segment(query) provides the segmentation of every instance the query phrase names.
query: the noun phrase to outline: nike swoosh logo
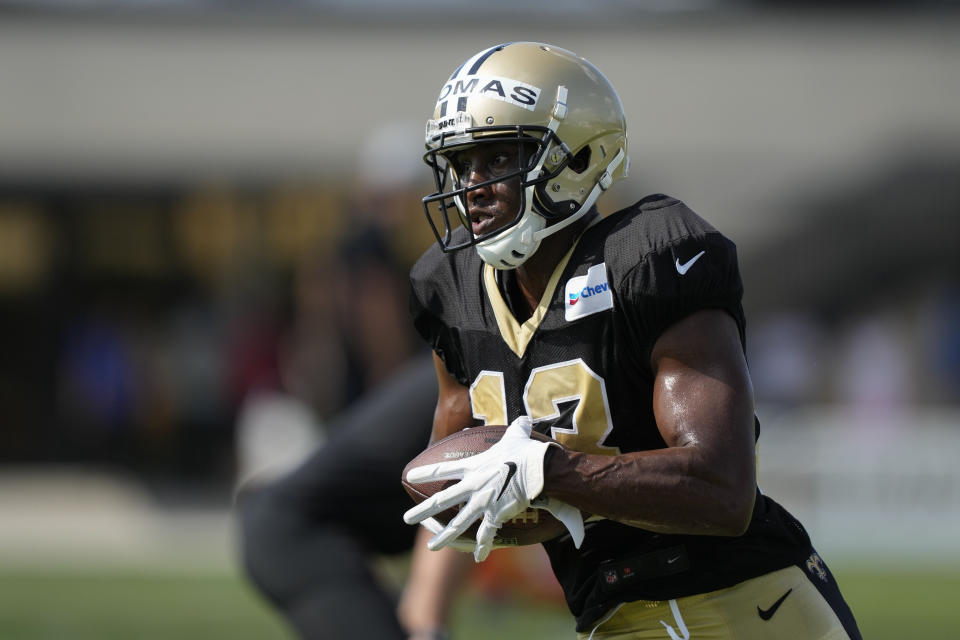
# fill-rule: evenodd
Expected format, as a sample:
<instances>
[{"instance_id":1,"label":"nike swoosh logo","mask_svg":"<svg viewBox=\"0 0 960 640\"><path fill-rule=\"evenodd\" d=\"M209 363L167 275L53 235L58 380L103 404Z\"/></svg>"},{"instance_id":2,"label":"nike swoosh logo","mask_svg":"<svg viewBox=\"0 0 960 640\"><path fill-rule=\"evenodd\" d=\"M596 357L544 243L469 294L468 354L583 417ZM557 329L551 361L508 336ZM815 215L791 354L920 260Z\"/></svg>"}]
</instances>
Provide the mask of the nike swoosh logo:
<instances>
[{"instance_id":1,"label":"nike swoosh logo","mask_svg":"<svg viewBox=\"0 0 960 640\"><path fill-rule=\"evenodd\" d=\"M758 605L757 609L759 617L763 620L766 621L770 620L784 601L792 592L792 587L778 599L772 606L765 610L761 609Z\"/></svg>"},{"instance_id":2,"label":"nike swoosh logo","mask_svg":"<svg viewBox=\"0 0 960 640\"><path fill-rule=\"evenodd\" d=\"M680 275L684 275L692 266L699 258L705 254L705 250L702 251L685 263L681 264L678 258L675 261L675 265L677 270Z\"/></svg>"},{"instance_id":3,"label":"nike swoosh logo","mask_svg":"<svg viewBox=\"0 0 960 640\"><path fill-rule=\"evenodd\" d=\"M505 462L504 464L508 467L508 471L506 476L504 480L500 491L498 494L496 499L499 500L502 496L512 478L517 472L517 465L513 462Z\"/></svg>"},{"instance_id":4,"label":"nike swoosh logo","mask_svg":"<svg viewBox=\"0 0 960 640\"><path fill-rule=\"evenodd\" d=\"M680 559L681 555L679 555L666 559L667 564L672 564L676 561Z\"/></svg>"}]
</instances>

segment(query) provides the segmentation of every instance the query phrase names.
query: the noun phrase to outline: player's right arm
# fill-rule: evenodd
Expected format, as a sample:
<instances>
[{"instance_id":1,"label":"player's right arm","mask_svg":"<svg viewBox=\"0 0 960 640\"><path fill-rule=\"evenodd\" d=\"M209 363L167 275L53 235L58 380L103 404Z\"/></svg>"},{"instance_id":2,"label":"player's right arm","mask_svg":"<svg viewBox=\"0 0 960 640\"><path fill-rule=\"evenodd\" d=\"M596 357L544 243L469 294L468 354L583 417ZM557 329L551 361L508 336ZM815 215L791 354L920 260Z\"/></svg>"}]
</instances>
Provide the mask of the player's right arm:
<instances>
[{"instance_id":1,"label":"player's right arm","mask_svg":"<svg viewBox=\"0 0 960 640\"><path fill-rule=\"evenodd\" d=\"M469 395L469 389L458 381L448 372L442 359L435 352L433 355L438 384L438 399L433 422L433 428L431 436L431 444L455 432L471 426L473 422L472 412Z\"/></svg>"},{"instance_id":2,"label":"player's right arm","mask_svg":"<svg viewBox=\"0 0 960 640\"><path fill-rule=\"evenodd\" d=\"M399 615L402 623L412 638L438 638L443 636L436 632L445 628L453 597L472 563L472 556L447 548L434 552L427 549L426 542L432 535L428 530L420 528L415 545L410 574L399 605ZM434 362L438 383L438 400L434 416L431 443L471 425L472 419L468 388L462 385L449 374L442 360L434 353Z\"/></svg>"}]
</instances>

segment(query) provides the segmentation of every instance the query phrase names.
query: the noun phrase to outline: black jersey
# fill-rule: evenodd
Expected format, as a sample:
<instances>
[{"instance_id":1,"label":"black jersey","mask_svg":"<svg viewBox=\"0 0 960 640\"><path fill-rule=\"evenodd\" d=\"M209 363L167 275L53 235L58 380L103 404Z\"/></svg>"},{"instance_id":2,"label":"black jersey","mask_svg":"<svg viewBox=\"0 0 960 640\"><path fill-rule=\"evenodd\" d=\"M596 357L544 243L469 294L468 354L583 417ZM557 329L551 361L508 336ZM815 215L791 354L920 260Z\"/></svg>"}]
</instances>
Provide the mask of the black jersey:
<instances>
[{"instance_id":1,"label":"black jersey","mask_svg":"<svg viewBox=\"0 0 960 640\"><path fill-rule=\"evenodd\" d=\"M558 265L536 310L526 322L517 323L497 281L501 275L470 250L444 254L434 245L411 271L411 311L417 328L456 379L469 388L473 415L478 424L508 424L523 413L533 418L535 428L574 450L608 455L667 447L654 421L651 349L662 332L683 317L699 309L720 308L735 318L744 341L744 317L741 304L742 288L734 244L676 199L657 194L592 224ZM751 524L743 537L725 537L658 534L608 520L589 522L582 549L575 549L568 535L544 544L580 631L585 629L615 603L640 599L663 600L718 589L799 561L809 555L809 540L801 525L780 506L758 493Z\"/></svg>"}]
</instances>

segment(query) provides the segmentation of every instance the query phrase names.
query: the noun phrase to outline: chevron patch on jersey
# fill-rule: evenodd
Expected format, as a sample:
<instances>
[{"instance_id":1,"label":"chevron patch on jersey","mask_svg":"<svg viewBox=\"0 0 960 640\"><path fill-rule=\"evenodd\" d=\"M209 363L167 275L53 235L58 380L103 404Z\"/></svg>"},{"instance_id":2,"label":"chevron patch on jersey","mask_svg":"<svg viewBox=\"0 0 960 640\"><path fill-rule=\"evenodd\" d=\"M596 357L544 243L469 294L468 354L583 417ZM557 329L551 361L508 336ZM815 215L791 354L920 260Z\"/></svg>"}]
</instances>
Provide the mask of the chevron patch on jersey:
<instances>
[{"instance_id":1,"label":"chevron patch on jersey","mask_svg":"<svg viewBox=\"0 0 960 640\"><path fill-rule=\"evenodd\" d=\"M613 308L613 301L612 292L608 282L605 262L589 268L586 275L572 278L566 282L564 301L565 305L565 320L571 321L602 311Z\"/></svg>"}]
</instances>

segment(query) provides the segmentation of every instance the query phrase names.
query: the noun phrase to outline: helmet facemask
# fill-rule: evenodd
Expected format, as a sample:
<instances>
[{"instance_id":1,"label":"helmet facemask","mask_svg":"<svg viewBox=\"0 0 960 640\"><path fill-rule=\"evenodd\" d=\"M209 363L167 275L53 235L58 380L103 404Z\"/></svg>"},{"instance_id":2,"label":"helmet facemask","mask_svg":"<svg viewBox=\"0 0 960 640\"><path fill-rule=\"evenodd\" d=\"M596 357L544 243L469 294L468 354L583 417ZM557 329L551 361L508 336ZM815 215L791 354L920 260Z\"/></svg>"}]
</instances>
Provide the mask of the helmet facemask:
<instances>
[{"instance_id":1,"label":"helmet facemask","mask_svg":"<svg viewBox=\"0 0 960 640\"><path fill-rule=\"evenodd\" d=\"M574 157L569 149L550 127L526 125L471 127L438 136L436 146L424 155L424 160L433 171L436 191L423 199L424 212L444 253L477 245L480 252L484 243L494 242L519 224L529 228L519 234L525 237L494 265L500 268L512 268L518 265L535 250L540 241L533 238L534 233L544 228L554 215L539 205L539 195L545 184L565 170ZM468 209L469 192L512 180L519 181L520 204L514 216L505 224L491 231L477 235L473 231ZM458 152L480 145L486 145L511 142L517 145L517 157L520 161L516 168L469 186L464 185L454 159ZM459 238L454 238L455 218L467 231Z\"/></svg>"}]
</instances>

